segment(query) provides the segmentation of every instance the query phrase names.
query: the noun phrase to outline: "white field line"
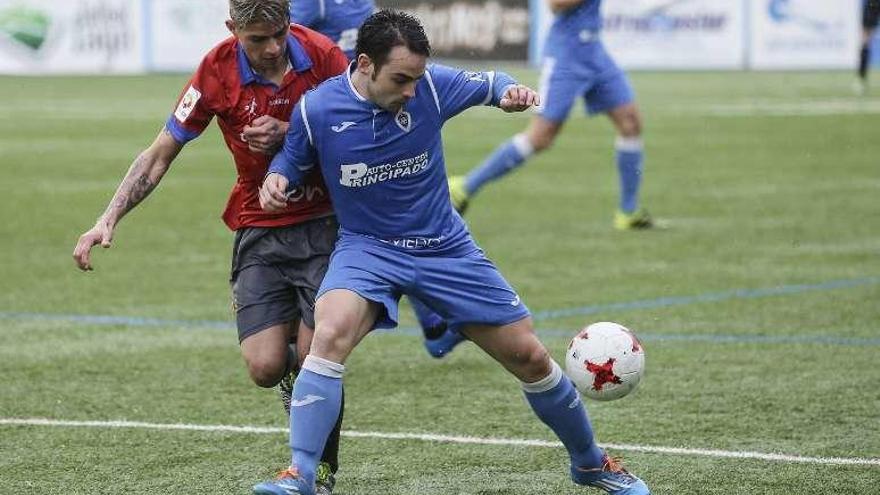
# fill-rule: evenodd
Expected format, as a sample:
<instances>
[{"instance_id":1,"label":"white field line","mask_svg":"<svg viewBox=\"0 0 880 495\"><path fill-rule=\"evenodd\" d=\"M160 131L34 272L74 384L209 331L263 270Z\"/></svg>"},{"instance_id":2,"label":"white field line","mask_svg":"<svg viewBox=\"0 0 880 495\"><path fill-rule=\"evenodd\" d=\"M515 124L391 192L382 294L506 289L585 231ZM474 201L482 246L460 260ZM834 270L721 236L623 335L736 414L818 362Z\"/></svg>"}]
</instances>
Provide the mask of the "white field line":
<instances>
[{"instance_id":1,"label":"white field line","mask_svg":"<svg viewBox=\"0 0 880 495\"><path fill-rule=\"evenodd\" d=\"M816 457L743 451L734 451L607 443L603 447L615 450L649 453L723 458L750 459L784 462L829 465L853 465L880 466L880 458L860 458ZM133 428L163 430L176 430L255 434L271 434L288 433L288 428L225 425L167 424L127 421L70 421L41 418L0 418L0 425L23 426L119 428ZM391 440L405 440L465 444L561 448L560 442L528 439L514 439L408 433L346 431L341 432L343 436L355 438L371 438Z\"/></svg>"}]
</instances>

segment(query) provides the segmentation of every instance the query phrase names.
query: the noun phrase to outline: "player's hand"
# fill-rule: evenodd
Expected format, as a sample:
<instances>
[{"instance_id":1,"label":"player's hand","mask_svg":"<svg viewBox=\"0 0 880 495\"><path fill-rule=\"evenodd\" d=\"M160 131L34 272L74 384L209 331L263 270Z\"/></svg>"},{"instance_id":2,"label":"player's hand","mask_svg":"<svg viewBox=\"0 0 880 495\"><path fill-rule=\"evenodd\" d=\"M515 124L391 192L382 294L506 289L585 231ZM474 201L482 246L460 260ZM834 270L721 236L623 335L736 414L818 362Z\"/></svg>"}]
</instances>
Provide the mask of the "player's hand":
<instances>
[{"instance_id":1,"label":"player's hand","mask_svg":"<svg viewBox=\"0 0 880 495\"><path fill-rule=\"evenodd\" d=\"M538 106L540 103L540 96L532 89L522 85L512 85L506 91L499 103L499 107L506 112L521 112L533 106Z\"/></svg>"},{"instance_id":2,"label":"player's hand","mask_svg":"<svg viewBox=\"0 0 880 495\"><path fill-rule=\"evenodd\" d=\"M268 155L273 155L280 149L286 134L289 124L267 115L262 115L253 120L251 124L245 126L241 135L242 139L248 143L250 151L261 153Z\"/></svg>"},{"instance_id":3,"label":"player's hand","mask_svg":"<svg viewBox=\"0 0 880 495\"><path fill-rule=\"evenodd\" d=\"M111 246L113 234L113 228L103 217L98 220L95 226L81 235L76 245L73 253L73 257L78 267L84 271L89 271L93 269L90 259L90 251L92 247L98 244L105 248L109 248Z\"/></svg>"},{"instance_id":4,"label":"player's hand","mask_svg":"<svg viewBox=\"0 0 880 495\"><path fill-rule=\"evenodd\" d=\"M271 212L278 211L286 208L288 200L286 193L288 183L288 179L282 175L277 173L270 173L265 178L262 186L259 191L259 199L261 207L265 210Z\"/></svg>"}]
</instances>

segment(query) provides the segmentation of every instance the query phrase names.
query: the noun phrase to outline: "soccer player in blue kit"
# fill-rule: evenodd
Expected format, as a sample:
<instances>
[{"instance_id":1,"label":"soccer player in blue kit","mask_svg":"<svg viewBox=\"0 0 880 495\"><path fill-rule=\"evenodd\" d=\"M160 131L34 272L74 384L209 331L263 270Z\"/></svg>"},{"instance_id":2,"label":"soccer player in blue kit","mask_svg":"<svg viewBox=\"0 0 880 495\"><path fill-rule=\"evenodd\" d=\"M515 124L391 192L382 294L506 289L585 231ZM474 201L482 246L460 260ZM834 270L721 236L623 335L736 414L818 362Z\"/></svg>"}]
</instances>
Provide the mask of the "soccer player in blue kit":
<instances>
[{"instance_id":1,"label":"soccer player in blue kit","mask_svg":"<svg viewBox=\"0 0 880 495\"><path fill-rule=\"evenodd\" d=\"M588 114L603 113L608 115L618 133L615 145L617 165L621 188L619 206L614 217L614 227L620 230L653 228L654 222L646 210L638 205L643 163L643 145L641 137L641 118L634 100L634 95L626 76L607 53L600 39L601 23L600 6L602 0L547 0L555 19L545 42L540 88L543 103L527 129L499 146L482 164L464 176L449 177L452 202L459 211L463 211L472 197L485 185L513 171L533 155L550 147L561 129L576 99L583 96Z\"/></svg>"},{"instance_id":2,"label":"soccer player in blue kit","mask_svg":"<svg viewBox=\"0 0 880 495\"><path fill-rule=\"evenodd\" d=\"M374 0L296 0L291 3L290 13L292 21L320 32L335 42L350 60L354 60L358 29L362 24L375 10ZM458 330L448 326L446 322L417 299L410 298L410 302L420 325L424 336L424 345L428 353L435 358L442 358L465 339Z\"/></svg>"},{"instance_id":3,"label":"soccer player in blue kit","mask_svg":"<svg viewBox=\"0 0 880 495\"><path fill-rule=\"evenodd\" d=\"M381 11L371 16L360 28L356 60L344 74L330 80L304 96L293 111L283 150L274 158L260 191L261 205L270 211L286 207L289 187L298 185L309 169L320 167L340 223L340 236L316 301L316 329L310 352L295 383L291 419L292 465L275 479L254 486L254 494L313 495L316 464L340 404L345 361L359 341L374 328L393 328L397 323L399 299L403 293L421 299L507 369L522 383L526 398L538 417L554 431L569 452L573 482L620 495L648 495L647 485L606 455L596 444L586 411L573 385L534 334L529 309L475 243L449 200L440 132L444 122L472 105L495 105L508 112L524 110L538 103L538 95L502 73L462 71L439 65L426 65L431 48L419 21L408 13Z\"/></svg>"},{"instance_id":4,"label":"soccer player in blue kit","mask_svg":"<svg viewBox=\"0 0 880 495\"><path fill-rule=\"evenodd\" d=\"M354 60L358 29L366 18L375 10L374 0L292 0L290 11L292 22L308 27L325 35L338 45L343 51L349 60Z\"/></svg>"}]
</instances>

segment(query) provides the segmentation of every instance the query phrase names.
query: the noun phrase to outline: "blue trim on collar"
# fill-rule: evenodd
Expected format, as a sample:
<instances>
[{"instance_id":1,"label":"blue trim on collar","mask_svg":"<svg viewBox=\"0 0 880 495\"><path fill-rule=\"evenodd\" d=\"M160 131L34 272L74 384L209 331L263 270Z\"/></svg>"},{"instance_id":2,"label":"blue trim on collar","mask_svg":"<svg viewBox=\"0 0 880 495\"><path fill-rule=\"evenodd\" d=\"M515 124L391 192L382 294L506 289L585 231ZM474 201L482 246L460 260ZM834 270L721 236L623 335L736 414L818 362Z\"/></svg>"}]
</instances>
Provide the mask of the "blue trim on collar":
<instances>
[{"instance_id":1,"label":"blue trim on collar","mask_svg":"<svg viewBox=\"0 0 880 495\"><path fill-rule=\"evenodd\" d=\"M288 33L286 40L288 58L294 71L301 73L306 71L312 68L313 62L302 45L292 34ZM276 85L258 74L253 70L240 43L237 43L237 61L241 84L243 86L254 83L265 85Z\"/></svg>"}]
</instances>

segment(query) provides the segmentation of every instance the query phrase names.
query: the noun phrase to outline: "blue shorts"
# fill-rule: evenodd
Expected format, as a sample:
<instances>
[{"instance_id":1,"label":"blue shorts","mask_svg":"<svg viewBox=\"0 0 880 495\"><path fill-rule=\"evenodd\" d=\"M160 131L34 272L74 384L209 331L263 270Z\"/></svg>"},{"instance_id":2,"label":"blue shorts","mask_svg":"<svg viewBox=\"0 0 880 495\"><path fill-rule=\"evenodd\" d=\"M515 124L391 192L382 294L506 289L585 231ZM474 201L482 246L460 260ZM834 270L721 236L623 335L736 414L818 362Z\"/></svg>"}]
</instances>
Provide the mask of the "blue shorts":
<instances>
[{"instance_id":1,"label":"blue shorts","mask_svg":"<svg viewBox=\"0 0 880 495\"><path fill-rule=\"evenodd\" d=\"M558 57L549 55L544 58L540 82L541 105L538 109L538 114L555 123L561 123L565 121L576 99L580 96L584 97L586 113L590 114L603 113L634 101L634 92L624 72L618 67L600 44L593 44L590 48L583 48L589 55L579 60L568 57Z\"/></svg>"},{"instance_id":2,"label":"blue shorts","mask_svg":"<svg viewBox=\"0 0 880 495\"><path fill-rule=\"evenodd\" d=\"M403 294L417 298L441 316L452 327L473 324L500 326L518 321L529 316L529 311L514 290L506 281L491 261L486 258L482 250L476 248L464 255L455 257L414 254L368 239L352 239L343 237L332 254L326 275L318 292L318 299L326 292L335 289L348 289L384 307L373 328L395 328L398 323L398 301Z\"/></svg>"}]
</instances>

